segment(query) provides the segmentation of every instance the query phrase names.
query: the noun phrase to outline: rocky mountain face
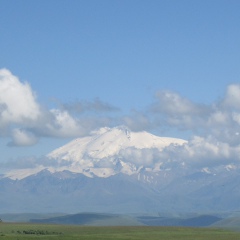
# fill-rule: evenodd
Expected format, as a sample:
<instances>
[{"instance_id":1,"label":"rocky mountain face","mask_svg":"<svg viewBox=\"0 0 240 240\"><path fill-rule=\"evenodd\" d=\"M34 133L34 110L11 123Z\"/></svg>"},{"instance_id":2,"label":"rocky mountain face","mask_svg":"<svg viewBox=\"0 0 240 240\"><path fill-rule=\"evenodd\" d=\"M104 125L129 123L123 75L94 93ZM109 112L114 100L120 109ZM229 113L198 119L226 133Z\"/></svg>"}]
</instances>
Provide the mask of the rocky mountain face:
<instances>
[{"instance_id":1,"label":"rocky mountain face","mask_svg":"<svg viewBox=\"0 0 240 240\"><path fill-rule=\"evenodd\" d=\"M240 171L238 167L223 166L218 168L191 168L183 162L179 161L170 162L161 158L165 148L173 149L188 143L184 140L180 139L158 137L146 132L132 132L124 127L111 128L103 128L86 137L77 139L64 146L49 153L47 157L49 166L39 165L34 168L8 171L0 178L0 212L64 212L68 213L85 212L137 213L180 212L195 212L230 211L239 210L240 206L239 200L240 196Z\"/></svg>"}]
</instances>

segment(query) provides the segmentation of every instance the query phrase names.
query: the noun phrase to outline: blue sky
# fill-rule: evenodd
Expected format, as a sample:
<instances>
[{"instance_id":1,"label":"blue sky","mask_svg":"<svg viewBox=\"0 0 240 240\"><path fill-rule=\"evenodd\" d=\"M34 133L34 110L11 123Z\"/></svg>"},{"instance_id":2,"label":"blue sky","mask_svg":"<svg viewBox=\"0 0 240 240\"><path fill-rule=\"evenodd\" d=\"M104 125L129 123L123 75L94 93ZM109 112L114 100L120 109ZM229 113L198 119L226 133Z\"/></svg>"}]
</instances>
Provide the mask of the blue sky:
<instances>
[{"instance_id":1,"label":"blue sky","mask_svg":"<svg viewBox=\"0 0 240 240\"><path fill-rule=\"evenodd\" d=\"M198 136L209 139L216 139L236 148L240 142L238 132L240 121L238 104L240 91L240 46L240 0L173 0L169 1L115 0L89 1L73 0L43 0L39 1L25 0L0 0L0 85L0 145L2 160L32 155L43 155L74 138L86 135L93 129L105 126L126 125L135 131L147 130L159 135L180 137L188 139Z\"/></svg>"}]
</instances>

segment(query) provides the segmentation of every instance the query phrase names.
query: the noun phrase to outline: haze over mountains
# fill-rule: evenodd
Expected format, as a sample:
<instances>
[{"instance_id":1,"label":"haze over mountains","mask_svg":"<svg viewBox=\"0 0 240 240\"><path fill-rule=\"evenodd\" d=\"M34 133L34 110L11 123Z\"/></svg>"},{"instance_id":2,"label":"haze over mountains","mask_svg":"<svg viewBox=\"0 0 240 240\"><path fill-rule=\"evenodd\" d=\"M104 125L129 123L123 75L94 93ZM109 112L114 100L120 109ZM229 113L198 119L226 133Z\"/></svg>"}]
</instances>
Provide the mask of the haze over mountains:
<instances>
[{"instance_id":1,"label":"haze over mountains","mask_svg":"<svg viewBox=\"0 0 240 240\"><path fill-rule=\"evenodd\" d=\"M65 212L69 213L84 212L139 213L174 212L195 212L228 211L239 210L240 189L239 166L231 164L221 164L207 167L203 165L196 166L178 157L177 152L188 149L189 143L181 139L158 137L146 132L132 132L127 128L123 126L112 128L102 128L86 137L77 139L49 153L44 160L32 168L9 170L2 175L0 181L0 212Z\"/></svg>"}]
</instances>

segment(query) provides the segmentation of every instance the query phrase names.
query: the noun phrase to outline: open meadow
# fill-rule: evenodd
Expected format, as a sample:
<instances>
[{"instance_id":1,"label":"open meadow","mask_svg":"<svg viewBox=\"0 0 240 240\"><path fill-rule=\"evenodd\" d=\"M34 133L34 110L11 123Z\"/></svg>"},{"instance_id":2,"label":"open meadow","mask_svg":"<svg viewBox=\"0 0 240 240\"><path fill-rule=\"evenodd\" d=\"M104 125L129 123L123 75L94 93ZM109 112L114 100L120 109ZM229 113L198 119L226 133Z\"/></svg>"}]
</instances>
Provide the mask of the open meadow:
<instances>
[{"instance_id":1,"label":"open meadow","mask_svg":"<svg viewBox=\"0 0 240 240\"><path fill-rule=\"evenodd\" d=\"M44 239L48 240L55 239L71 240L73 239L84 240L109 240L107 239L122 240L126 239L137 240L146 239L150 240L165 239L169 240L173 239L196 240L211 240L215 239L222 240L233 240L240 239L240 232L236 232L222 229L204 228L167 227L151 227L145 226L129 227L91 227L87 226L65 225L30 224L28 223L0 223L0 240L5 240Z\"/></svg>"}]
</instances>

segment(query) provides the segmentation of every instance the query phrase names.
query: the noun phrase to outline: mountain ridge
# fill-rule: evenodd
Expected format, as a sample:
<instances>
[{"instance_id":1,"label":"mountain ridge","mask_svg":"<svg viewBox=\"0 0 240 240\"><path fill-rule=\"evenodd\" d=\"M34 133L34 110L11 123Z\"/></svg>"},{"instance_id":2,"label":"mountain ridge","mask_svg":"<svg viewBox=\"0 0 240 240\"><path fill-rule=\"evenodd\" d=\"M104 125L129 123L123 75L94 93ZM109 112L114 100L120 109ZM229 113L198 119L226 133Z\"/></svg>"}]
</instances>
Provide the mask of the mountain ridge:
<instances>
[{"instance_id":1,"label":"mountain ridge","mask_svg":"<svg viewBox=\"0 0 240 240\"><path fill-rule=\"evenodd\" d=\"M36 168L13 170L2 175L0 179L0 212L63 212L72 213L88 211L112 213L129 213L188 212L203 212L240 211L240 192L239 188L240 180L240 168L238 164L233 165L205 166L197 166L193 167L190 163L178 158L177 153L171 161L163 155L168 151L174 151L179 148L188 147L185 140L168 141L163 144L162 139L153 135L139 133L135 134L124 128L116 128L112 129L102 129L83 139L81 143L85 143L77 157L84 156L80 159L62 159L62 152L55 151L59 157L43 159L46 165L37 164ZM140 136L147 136L146 138L140 139L137 148L127 144ZM104 151L87 152L85 146L89 145L87 150L97 150L102 147L113 148L112 152ZM65 154L70 150L69 145L65 145ZM148 146L153 148L139 148ZM73 152L80 149L76 147ZM107 154L102 158L102 153ZM152 138L152 142L147 140Z\"/></svg>"},{"instance_id":2,"label":"mountain ridge","mask_svg":"<svg viewBox=\"0 0 240 240\"><path fill-rule=\"evenodd\" d=\"M10 171L4 176L14 179L21 179L30 175L35 174L47 168L51 173L67 170L77 173L81 173L89 177L108 177L117 174L121 172L129 175L140 172L142 168L148 167L154 156L149 155L158 154L165 148L171 145L178 146L188 142L184 140L175 138L159 137L146 132L132 132L127 128L123 126L112 128L102 128L96 131L94 131L88 136L72 140L71 142L54 150L47 155L48 162L50 166L46 167L39 165L32 169L25 169ZM161 162L157 162L152 168L152 172L160 169Z\"/></svg>"}]
</instances>

